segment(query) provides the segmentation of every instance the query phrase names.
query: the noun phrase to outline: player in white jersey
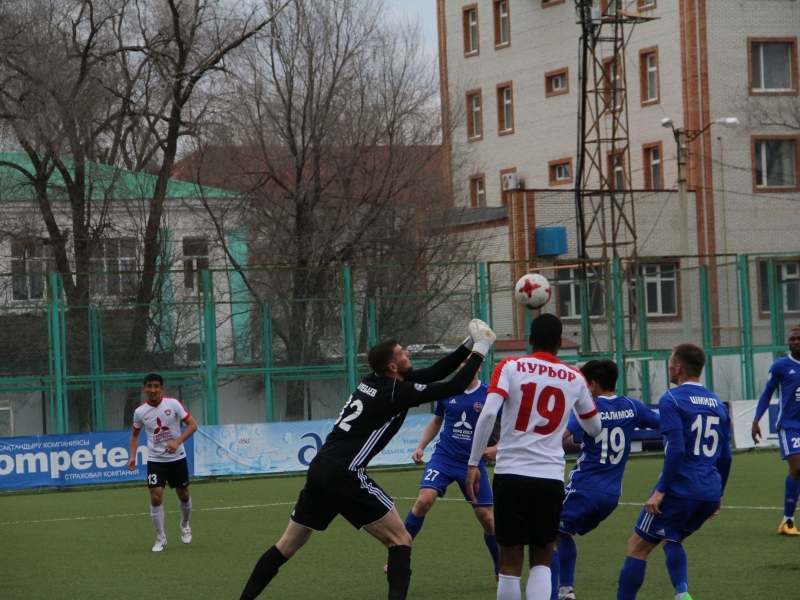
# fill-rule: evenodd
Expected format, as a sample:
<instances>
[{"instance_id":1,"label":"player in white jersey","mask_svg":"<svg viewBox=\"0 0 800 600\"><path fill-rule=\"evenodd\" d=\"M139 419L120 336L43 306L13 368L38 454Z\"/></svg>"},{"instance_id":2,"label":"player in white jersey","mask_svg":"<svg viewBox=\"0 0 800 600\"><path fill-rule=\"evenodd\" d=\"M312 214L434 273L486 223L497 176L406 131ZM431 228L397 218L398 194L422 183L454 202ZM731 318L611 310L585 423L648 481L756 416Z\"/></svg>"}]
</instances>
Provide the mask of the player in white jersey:
<instances>
[{"instance_id":1,"label":"player in white jersey","mask_svg":"<svg viewBox=\"0 0 800 600\"><path fill-rule=\"evenodd\" d=\"M130 441L130 457L128 468L135 471L137 451L141 430L145 429L148 438L147 483L150 493L150 512L157 536L152 552L161 552L167 543L164 527L163 491L166 483L176 491L180 503L181 521L180 525L182 541L187 545L193 539L189 521L192 505L188 488L189 476L186 454L183 444L197 429L197 425L191 415L179 400L163 395L163 378L153 372L145 377L143 390L147 400L135 410ZM187 426L181 434L181 423Z\"/></svg>"},{"instance_id":2,"label":"player in white jersey","mask_svg":"<svg viewBox=\"0 0 800 600\"><path fill-rule=\"evenodd\" d=\"M559 361L555 356L561 345L562 323L553 314L541 314L533 320L529 339L534 352L529 356L505 359L495 368L484 407L476 426L468 468L467 489L472 500L481 483L478 465L501 405L503 414L493 488L495 503L495 524L500 564L497 600L521 600L520 581L523 567L525 546L529 546L530 575L526 588L526 598L550 599L551 587L550 561L556 540L564 495L564 475L565 465L562 437L572 410L580 417L581 426L590 437L599 435L602 427L599 415L584 377L580 371Z\"/></svg>"}]
</instances>

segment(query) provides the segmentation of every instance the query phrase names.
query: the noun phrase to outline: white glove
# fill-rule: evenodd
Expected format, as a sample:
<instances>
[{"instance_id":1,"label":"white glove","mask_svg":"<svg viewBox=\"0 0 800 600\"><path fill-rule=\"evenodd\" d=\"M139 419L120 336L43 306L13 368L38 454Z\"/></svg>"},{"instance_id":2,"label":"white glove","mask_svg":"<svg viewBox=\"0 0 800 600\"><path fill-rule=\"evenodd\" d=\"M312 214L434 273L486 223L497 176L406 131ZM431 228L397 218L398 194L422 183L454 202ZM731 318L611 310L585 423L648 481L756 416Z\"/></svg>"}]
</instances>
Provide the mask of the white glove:
<instances>
[{"instance_id":1,"label":"white glove","mask_svg":"<svg viewBox=\"0 0 800 600\"><path fill-rule=\"evenodd\" d=\"M473 348L473 340L471 336L472 335L468 335L462 343L461 345L465 346L468 350L472 350Z\"/></svg>"},{"instance_id":2,"label":"white glove","mask_svg":"<svg viewBox=\"0 0 800 600\"><path fill-rule=\"evenodd\" d=\"M485 357L496 339L496 335L486 323L479 319L473 319L469 325L470 336L473 341L473 351L479 353Z\"/></svg>"}]
</instances>

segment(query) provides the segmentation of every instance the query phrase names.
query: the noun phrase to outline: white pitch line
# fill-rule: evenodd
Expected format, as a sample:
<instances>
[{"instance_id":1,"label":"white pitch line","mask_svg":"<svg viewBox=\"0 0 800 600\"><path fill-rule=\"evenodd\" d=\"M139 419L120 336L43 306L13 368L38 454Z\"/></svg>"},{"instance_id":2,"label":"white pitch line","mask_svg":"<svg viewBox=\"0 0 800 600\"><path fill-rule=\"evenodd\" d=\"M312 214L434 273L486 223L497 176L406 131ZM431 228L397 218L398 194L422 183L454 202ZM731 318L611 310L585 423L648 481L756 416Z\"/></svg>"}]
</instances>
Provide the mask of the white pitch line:
<instances>
[{"instance_id":1,"label":"white pitch line","mask_svg":"<svg viewBox=\"0 0 800 600\"><path fill-rule=\"evenodd\" d=\"M132 517L149 516L149 512L135 513L61 518L4 522L0 522L0 526L76 521ZM200 508L193 509L193 512L201 512L220 511L287 506L293 506L295 501L264 504ZM783 509L782 507L758 506L732 506L724 505L722 509L755 510L773 510L778 511ZM441 498L437 500L442 501L465 502L462 498ZM620 502L619 506L635 506L642 507L643 503L626 503ZM395 497L396 500L416 500L418 497ZM170 510L165 513L179 513L179 510Z\"/></svg>"}]
</instances>

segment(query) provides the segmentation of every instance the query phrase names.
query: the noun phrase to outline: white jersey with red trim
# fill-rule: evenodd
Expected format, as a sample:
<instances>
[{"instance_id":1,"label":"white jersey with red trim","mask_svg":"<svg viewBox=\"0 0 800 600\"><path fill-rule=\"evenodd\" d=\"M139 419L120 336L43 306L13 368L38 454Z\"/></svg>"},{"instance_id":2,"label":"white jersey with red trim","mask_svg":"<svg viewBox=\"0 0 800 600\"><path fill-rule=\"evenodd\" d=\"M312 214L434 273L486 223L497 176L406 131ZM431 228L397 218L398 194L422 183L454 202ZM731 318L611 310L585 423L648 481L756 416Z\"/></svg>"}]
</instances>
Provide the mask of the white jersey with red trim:
<instances>
[{"instance_id":1,"label":"white jersey with red trim","mask_svg":"<svg viewBox=\"0 0 800 600\"><path fill-rule=\"evenodd\" d=\"M583 374L579 370L560 361L550 353L538 352L531 355L503 360L494 370L488 393L496 393L505 398L495 474L512 474L563 481L565 466L562 438L572 410L581 418L586 419L596 414L597 410Z\"/></svg>"},{"instance_id":2,"label":"white jersey with red trim","mask_svg":"<svg viewBox=\"0 0 800 600\"><path fill-rule=\"evenodd\" d=\"M181 423L191 416L189 412L178 399L163 395L158 405L154 406L146 401L135 410L133 420L133 427L138 430L145 429L148 439L148 461L159 462L170 462L178 460L187 456L182 443L177 450L173 455L166 452L166 445L172 441L178 439L181 434Z\"/></svg>"}]
</instances>

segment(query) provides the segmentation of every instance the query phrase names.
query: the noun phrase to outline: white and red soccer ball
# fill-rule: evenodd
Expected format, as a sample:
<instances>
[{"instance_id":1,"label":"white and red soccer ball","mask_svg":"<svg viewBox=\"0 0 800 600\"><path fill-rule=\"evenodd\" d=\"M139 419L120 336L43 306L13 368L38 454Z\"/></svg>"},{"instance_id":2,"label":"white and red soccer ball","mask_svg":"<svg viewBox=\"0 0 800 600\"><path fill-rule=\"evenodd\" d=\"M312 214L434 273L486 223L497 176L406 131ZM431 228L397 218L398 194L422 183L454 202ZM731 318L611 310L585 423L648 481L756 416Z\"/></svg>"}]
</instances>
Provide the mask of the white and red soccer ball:
<instances>
[{"instance_id":1,"label":"white and red soccer ball","mask_svg":"<svg viewBox=\"0 0 800 600\"><path fill-rule=\"evenodd\" d=\"M543 276L537 273L523 275L515 285L515 299L520 305L533 310L542 308L551 298L551 286L547 279Z\"/></svg>"}]
</instances>

